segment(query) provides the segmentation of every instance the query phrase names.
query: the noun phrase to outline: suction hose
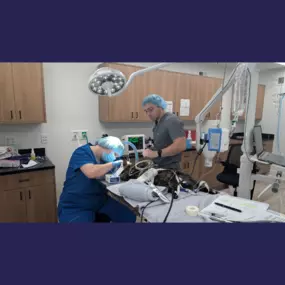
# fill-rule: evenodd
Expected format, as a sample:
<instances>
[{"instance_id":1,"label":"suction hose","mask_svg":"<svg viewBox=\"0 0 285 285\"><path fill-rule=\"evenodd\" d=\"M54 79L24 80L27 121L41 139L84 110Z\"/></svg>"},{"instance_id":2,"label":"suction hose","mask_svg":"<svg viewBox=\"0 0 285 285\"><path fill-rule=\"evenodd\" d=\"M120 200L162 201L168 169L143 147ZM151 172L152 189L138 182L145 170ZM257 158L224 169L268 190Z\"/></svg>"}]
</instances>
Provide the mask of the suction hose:
<instances>
[{"instance_id":1,"label":"suction hose","mask_svg":"<svg viewBox=\"0 0 285 285\"><path fill-rule=\"evenodd\" d=\"M128 141L124 141L123 144L125 144L131 146L134 151L135 155L135 162L136 164L139 160L138 152L137 149L134 144Z\"/></svg>"}]
</instances>

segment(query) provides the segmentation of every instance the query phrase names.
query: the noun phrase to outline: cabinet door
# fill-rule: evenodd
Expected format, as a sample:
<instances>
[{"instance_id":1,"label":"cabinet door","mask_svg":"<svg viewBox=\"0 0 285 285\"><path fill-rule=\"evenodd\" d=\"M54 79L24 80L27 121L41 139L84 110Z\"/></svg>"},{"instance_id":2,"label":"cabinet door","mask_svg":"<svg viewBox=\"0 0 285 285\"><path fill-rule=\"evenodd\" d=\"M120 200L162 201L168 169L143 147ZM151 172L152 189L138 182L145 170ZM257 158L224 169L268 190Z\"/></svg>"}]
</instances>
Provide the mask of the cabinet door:
<instances>
[{"instance_id":1,"label":"cabinet door","mask_svg":"<svg viewBox=\"0 0 285 285\"><path fill-rule=\"evenodd\" d=\"M142 75L143 79L143 84L147 87L142 89L142 85L140 89L144 92L140 92L139 101L139 107L140 121L150 122L150 120L143 110L142 104L143 98L151 94L155 94L160 96L166 101L172 102L172 112L175 113L175 106L176 102L175 101L176 97L177 85L177 77L176 73L160 70L154 70L156 71L151 71Z\"/></svg>"},{"instance_id":2,"label":"cabinet door","mask_svg":"<svg viewBox=\"0 0 285 285\"><path fill-rule=\"evenodd\" d=\"M224 188L224 184L220 182L216 178L218 174L222 172L224 168L220 162L221 161L225 161L227 157L228 153L228 151L226 151L226 152L218 154L214 157L212 163L212 167L210 168L204 166L205 162L205 159L203 154L201 154L199 164L200 162L200 172L199 179L200 179L207 182L210 187L217 189L222 189Z\"/></svg>"},{"instance_id":3,"label":"cabinet door","mask_svg":"<svg viewBox=\"0 0 285 285\"><path fill-rule=\"evenodd\" d=\"M217 78L203 77L202 79L203 83L202 88L204 89L206 102L205 105L200 107L202 109L212 98L216 93L219 88L220 88L222 83L222 79ZM218 115L220 111L220 107L222 102L222 100L220 100L216 102L215 103L209 111L207 118L211 120L215 120L219 117L216 116Z\"/></svg>"},{"instance_id":4,"label":"cabinet door","mask_svg":"<svg viewBox=\"0 0 285 285\"><path fill-rule=\"evenodd\" d=\"M190 84L190 90L191 96L190 107L192 104L191 110L193 111L191 116L194 120L196 116L197 116L207 103L209 101L210 93L212 96L212 92L209 89L209 87L206 82L204 77L200 76L192 75L187 75L189 76Z\"/></svg>"},{"instance_id":5,"label":"cabinet door","mask_svg":"<svg viewBox=\"0 0 285 285\"><path fill-rule=\"evenodd\" d=\"M15 102L13 86L12 70L12 66L11 63L0 63L0 122L11 122L15 121L16 117L15 110Z\"/></svg>"},{"instance_id":6,"label":"cabinet door","mask_svg":"<svg viewBox=\"0 0 285 285\"><path fill-rule=\"evenodd\" d=\"M220 86L220 80L215 78L211 78L193 75L185 74L180 74L175 76L177 76L176 103L176 111L179 115L181 119L186 120L195 120L195 118L208 102L214 95L217 90ZM189 115L183 116L180 109L181 105L181 99L186 99L190 100L190 108ZM219 101L209 112L208 119L212 118L213 114L218 112L215 111L219 109Z\"/></svg>"},{"instance_id":7,"label":"cabinet door","mask_svg":"<svg viewBox=\"0 0 285 285\"><path fill-rule=\"evenodd\" d=\"M193 81L193 77L188 74L178 74L173 76L177 76L176 92L175 93L176 97L175 102L176 102L175 107L175 113L179 115L180 119L185 120L194 120L198 110L197 109L197 101L195 97L195 89L194 91L195 85L192 81ZM186 115L186 113L181 114L180 110L181 100L184 100L182 99L190 100L190 108L188 109L189 115Z\"/></svg>"},{"instance_id":8,"label":"cabinet door","mask_svg":"<svg viewBox=\"0 0 285 285\"><path fill-rule=\"evenodd\" d=\"M135 85L136 77L124 92L118 96L112 97L108 99L109 103L108 102L109 116L109 121L114 122L131 122L138 118L138 114L136 108L136 90ZM126 77L127 81L130 75L136 71L140 69L136 67L118 64L108 64L109 67L120 70Z\"/></svg>"},{"instance_id":9,"label":"cabinet door","mask_svg":"<svg viewBox=\"0 0 285 285\"><path fill-rule=\"evenodd\" d=\"M31 187L27 188L25 192L27 204L27 218L28 222L33 223L52 223L57 222L56 205L56 200L55 187L53 183L42 185L41 186Z\"/></svg>"},{"instance_id":10,"label":"cabinet door","mask_svg":"<svg viewBox=\"0 0 285 285\"><path fill-rule=\"evenodd\" d=\"M258 90L256 106L256 120L260 120L262 119L263 111L264 102L265 92L265 85L258 85Z\"/></svg>"},{"instance_id":11,"label":"cabinet door","mask_svg":"<svg viewBox=\"0 0 285 285\"><path fill-rule=\"evenodd\" d=\"M199 179L200 169L199 163L200 165L199 156L197 159L197 152L195 151L190 151L188 152L184 152L182 155L182 160L181 165L182 163L182 168L184 171L186 173L191 175L192 173L192 178L195 179ZM196 163L195 161L196 159ZM193 170L193 174L192 172Z\"/></svg>"},{"instance_id":12,"label":"cabinet door","mask_svg":"<svg viewBox=\"0 0 285 285\"><path fill-rule=\"evenodd\" d=\"M200 172L200 157L197 157L197 152L192 151L191 154L191 156L189 160L189 174L193 173L192 174L192 178L196 180L200 179L199 178Z\"/></svg>"},{"instance_id":13,"label":"cabinet door","mask_svg":"<svg viewBox=\"0 0 285 285\"><path fill-rule=\"evenodd\" d=\"M139 76L135 78L134 83L134 87L135 91L132 95L136 97L136 106L135 111L136 109L136 114L138 114L138 116L136 116L136 121L141 122L150 122L150 120L147 115L143 109L142 104L144 98L148 95L149 95L148 82L148 78L147 73L144 74Z\"/></svg>"},{"instance_id":14,"label":"cabinet door","mask_svg":"<svg viewBox=\"0 0 285 285\"><path fill-rule=\"evenodd\" d=\"M25 192L22 190L12 190L10 191L3 191L1 195L1 197L3 200L3 210L1 214L0 221L0 222L15 223L23 223L27 222L26 209Z\"/></svg>"},{"instance_id":15,"label":"cabinet door","mask_svg":"<svg viewBox=\"0 0 285 285\"><path fill-rule=\"evenodd\" d=\"M222 99L215 103L211 109L210 114L210 119L215 120L220 118L221 116L220 112L220 108L222 103ZM210 100L216 93L218 89L222 86L222 81L224 80L217 78L213 78L209 78L209 83L211 79L211 85L210 89L212 94L209 99ZM230 92L229 90L228 92Z\"/></svg>"},{"instance_id":16,"label":"cabinet door","mask_svg":"<svg viewBox=\"0 0 285 285\"><path fill-rule=\"evenodd\" d=\"M46 121L45 112L44 90L43 86L42 67L42 63L12 63L14 86L15 99L17 115L18 122L29 123L40 123Z\"/></svg>"}]
</instances>

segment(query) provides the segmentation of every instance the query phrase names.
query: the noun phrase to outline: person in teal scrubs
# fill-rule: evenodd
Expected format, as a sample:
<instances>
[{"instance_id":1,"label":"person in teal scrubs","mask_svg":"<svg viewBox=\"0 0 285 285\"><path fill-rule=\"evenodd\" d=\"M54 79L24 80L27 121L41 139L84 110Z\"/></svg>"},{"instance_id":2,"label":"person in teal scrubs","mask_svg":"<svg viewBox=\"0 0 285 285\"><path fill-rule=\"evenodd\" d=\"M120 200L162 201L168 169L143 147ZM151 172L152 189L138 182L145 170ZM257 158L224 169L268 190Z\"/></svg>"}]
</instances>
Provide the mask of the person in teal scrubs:
<instances>
[{"instance_id":1,"label":"person in teal scrubs","mask_svg":"<svg viewBox=\"0 0 285 285\"><path fill-rule=\"evenodd\" d=\"M113 222L136 222L136 216L125 206L107 196L107 190L105 186L100 180L105 174L113 171L120 166L122 161L118 159L123 155L124 147L123 143L116 137L108 136L98 140L98 142L93 145L89 143L78 148L74 151L70 159L63 188L58 205L58 217L59 223L92 223L96 222L98 216L102 216L107 217L107 220Z\"/></svg>"}]
</instances>

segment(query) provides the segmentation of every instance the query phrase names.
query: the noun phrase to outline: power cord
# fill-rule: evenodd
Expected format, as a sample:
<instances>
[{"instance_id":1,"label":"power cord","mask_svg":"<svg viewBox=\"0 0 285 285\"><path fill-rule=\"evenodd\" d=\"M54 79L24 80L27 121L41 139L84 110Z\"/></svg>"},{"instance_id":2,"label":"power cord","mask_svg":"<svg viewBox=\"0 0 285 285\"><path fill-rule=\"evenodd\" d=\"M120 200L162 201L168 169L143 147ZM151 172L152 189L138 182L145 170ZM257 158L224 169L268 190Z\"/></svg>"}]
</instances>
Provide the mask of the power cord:
<instances>
[{"instance_id":1,"label":"power cord","mask_svg":"<svg viewBox=\"0 0 285 285\"><path fill-rule=\"evenodd\" d=\"M197 161L198 157L202 154L203 150L207 144L209 142L205 142L203 146L198 152L195 158L194 163L191 174L191 177L193 175Z\"/></svg>"},{"instance_id":2,"label":"power cord","mask_svg":"<svg viewBox=\"0 0 285 285\"><path fill-rule=\"evenodd\" d=\"M177 176L177 175L175 171L173 171L173 175L169 180L168 185L171 190L171 192L172 196L169 208L167 213L163 221L164 224L166 222L172 208L174 199L177 194L176 194L174 189L171 187L170 182L173 178L173 177ZM179 186L180 184L178 180Z\"/></svg>"},{"instance_id":3,"label":"power cord","mask_svg":"<svg viewBox=\"0 0 285 285\"><path fill-rule=\"evenodd\" d=\"M163 223L165 223L169 215L172 208L175 194L173 190L172 191L172 197L171 201L170 206L166 215L163 221Z\"/></svg>"},{"instance_id":4,"label":"power cord","mask_svg":"<svg viewBox=\"0 0 285 285\"><path fill-rule=\"evenodd\" d=\"M151 204L155 201L152 201L150 202L145 206L142 208L141 219L141 224L143 222L143 218L145 209Z\"/></svg>"}]
</instances>

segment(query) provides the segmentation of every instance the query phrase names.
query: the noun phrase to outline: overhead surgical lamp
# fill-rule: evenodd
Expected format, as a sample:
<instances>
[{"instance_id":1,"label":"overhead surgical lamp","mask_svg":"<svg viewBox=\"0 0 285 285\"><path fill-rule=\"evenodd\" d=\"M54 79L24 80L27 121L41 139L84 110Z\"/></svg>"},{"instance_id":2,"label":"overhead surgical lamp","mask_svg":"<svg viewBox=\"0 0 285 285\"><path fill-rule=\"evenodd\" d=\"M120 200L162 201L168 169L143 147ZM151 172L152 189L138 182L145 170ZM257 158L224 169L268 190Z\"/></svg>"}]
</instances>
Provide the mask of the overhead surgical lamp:
<instances>
[{"instance_id":1,"label":"overhead surgical lamp","mask_svg":"<svg viewBox=\"0 0 285 285\"><path fill-rule=\"evenodd\" d=\"M97 70L90 76L88 86L89 90L93 93L100 96L106 96L111 97L120 95L124 91L125 91L136 76L141 75L147 72L161 68L168 65L173 63L161 63L156 65L139 70L131 74L128 80L122 72L118 70L108 67L104 67L103 64L99 65Z\"/></svg>"}]
</instances>

